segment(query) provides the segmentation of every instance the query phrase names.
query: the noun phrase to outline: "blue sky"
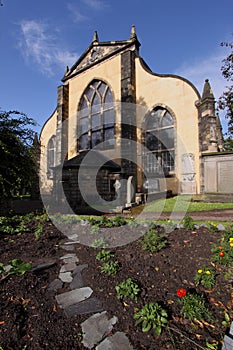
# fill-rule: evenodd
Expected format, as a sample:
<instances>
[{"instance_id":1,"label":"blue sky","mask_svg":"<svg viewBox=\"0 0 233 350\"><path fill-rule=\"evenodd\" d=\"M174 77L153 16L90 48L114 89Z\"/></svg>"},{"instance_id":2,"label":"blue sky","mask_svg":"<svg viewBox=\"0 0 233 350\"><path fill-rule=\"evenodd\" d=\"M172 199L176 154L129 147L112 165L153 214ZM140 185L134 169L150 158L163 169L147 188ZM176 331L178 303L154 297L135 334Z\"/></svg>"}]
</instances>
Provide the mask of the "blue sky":
<instances>
[{"instance_id":1,"label":"blue sky","mask_svg":"<svg viewBox=\"0 0 233 350\"><path fill-rule=\"evenodd\" d=\"M1 83L0 106L1 110L10 110L14 109L25 113L36 120L39 124L37 129L39 133L43 124L56 108L57 88L60 84L67 65L72 66L91 43L94 30L98 31L100 41L124 40L129 38L131 25L135 24L139 41L141 42L140 54L155 73L168 73L181 75L188 79L197 86L198 90L202 92L204 80L209 77L216 99L218 98L227 82L221 77L220 69L222 60L226 55L227 51L219 45L223 41L232 41L233 25L232 15L233 11L233 0L227 0L124 0L112 1L100 0L1 0L0 13L0 40L1 54L0 75ZM226 123L223 118L223 127L226 132Z\"/></svg>"}]
</instances>

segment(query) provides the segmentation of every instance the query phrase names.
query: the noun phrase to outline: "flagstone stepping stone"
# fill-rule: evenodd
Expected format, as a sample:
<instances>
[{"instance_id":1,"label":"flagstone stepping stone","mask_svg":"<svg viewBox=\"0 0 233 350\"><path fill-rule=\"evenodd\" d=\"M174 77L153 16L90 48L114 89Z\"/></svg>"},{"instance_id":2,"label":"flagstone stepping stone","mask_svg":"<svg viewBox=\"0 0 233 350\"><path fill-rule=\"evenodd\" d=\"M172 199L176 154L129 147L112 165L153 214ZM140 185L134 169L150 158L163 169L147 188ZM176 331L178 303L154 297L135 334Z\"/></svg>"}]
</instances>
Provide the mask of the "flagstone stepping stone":
<instances>
[{"instance_id":1,"label":"flagstone stepping stone","mask_svg":"<svg viewBox=\"0 0 233 350\"><path fill-rule=\"evenodd\" d=\"M61 247L63 250L70 251L74 251L75 250L75 246L73 244L71 245L63 245L65 244L61 245Z\"/></svg>"},{"instance_id":2,"label":"flagstone stepping stone","mask_svg":"<svg viewBox=\"0 0 233 350\"><path fill-rule=\"evenodd\" d=\"M63 260L65 264L66 263L75 263L77 262L78 264L79 260L76 254L72 253L68 253L70 254L67 254L60 258L60 260Z\"/></svg>"},{"instance_id":3,"label":"flagstone stepping stone","mask_svg":"<svg viewBox=\"0 0 233 350\"><path fill-rule=\"evenodd\" d=\"M75 262L71 262L73 263L66 263L61 267L60 272L60 273L65 272L69 272L70 270L70 272L75 270L77 266Z\"/></svg>"},{"instance_id":4,"label":"flagstone stepping stone","mask_svg":"<svg viewBox=\"0 0 233 350\"><path fill-rule=\"evenodd\" d=\"M124 332L117 332L112 336L108 337L101 342L95 349L98 350L134 350L127 337Z\"/></svg>"},{"instance_id":5,"label":"flagstone stepping stone","mask_svg":"<svg viewBox=\"0 0 233 350\"><path fill-rule=\"evenodd\" d=\"M56 291L62 288L63 286L63 282L59 279L55 279L55 280L51 282L48 288L49 291Z\"/></svg>"},{"instance_id":6,"label":"flagstone stepping stone","mask_svg":"<svg viewBox=\"0 0 233 350\"><path fill-rule=\"evenodd\" d=\"M67 283L71 283L73 279L72 274L71 276L71 272L60 272L58 278L59 276L59 279L63 282Z\"/></svg>"},{"instance_id":7,"label":"flagstone stepping stone","mask_svg":"<svg viewBox=\"0 0 233 350\"><path fill-rule=\"evenodd\" d=\"M94 297L91 297L87 299L78 303L78 304L71 305L67 307L64 308L65 313L68 318L78 315L82 315L85 314L98 312L103 311L103 309L102 305L98 299Z\"/></svg>"},{"instance_id":8,"label":"flagstone stepping stone","mask_svg":"<svg viewBox=\"0 0 233 350\"><path fill-rule=\"evenodd\" d=\"M80 265L76 266L76 268L73 272L73 279L70 285L70 288L73 289L79 288L83 287L84 283L83 282L82 273L81 275L82 270L88 267L88 264L82 264L84 265Z\"/></svg>"},{"instance_id":9,"label":"flagstone stepping stone","mask_svg":"<svg viewBox=\"0 0 233 350\"><path fill-rule=\"evenodd\" d=\"M60 294L55 296L56 300L60 307L64 309L65 308L71 305L77 304L78 303L90 297L93 292L93 290L89 287L85 287L77 289L71 291Z\"/></svg>"},{"instance_id":10,"label":"flagstone stepping stone","mask_svg":"<svg viewBox=\"0 0 233 350\"><path fill-rule=\"evenodd\" d=\"M89 349L91 349L109 334L113 328L113 327L118 320L116 316L111 317L113 318L108 319L107 312L105 311L103 312L94 314L81 324L83 335L83 339L82 341L83 345Z\"/></svg>"},{"instance_id":11,"label":"flagstone stepping stone","mask_svg":"<svg viewBox=\"0 0 233 350\"><path fill-rule=\"evenodd\" d=\"M56 265L56 261L54 261L56 260L52 261L41 263L33 267L32 268L32 272L39 272L50 268Z\"/></svg>"}]
</instances>

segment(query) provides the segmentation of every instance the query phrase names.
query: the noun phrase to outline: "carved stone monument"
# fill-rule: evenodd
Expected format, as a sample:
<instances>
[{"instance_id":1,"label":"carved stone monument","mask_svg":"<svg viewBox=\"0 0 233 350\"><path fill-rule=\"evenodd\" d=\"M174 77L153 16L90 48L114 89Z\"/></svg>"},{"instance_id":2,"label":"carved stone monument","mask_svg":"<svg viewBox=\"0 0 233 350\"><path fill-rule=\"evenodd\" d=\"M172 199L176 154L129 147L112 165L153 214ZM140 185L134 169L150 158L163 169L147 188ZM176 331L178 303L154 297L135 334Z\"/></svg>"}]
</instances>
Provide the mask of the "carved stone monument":
<instances>
[{"instance_id":1,"label":"carved stone monument","mask_svg":"<svg viewBox=\"0 0 233 350\"><path fill-rule=\"evenodd\" d=\"M184 194L195 194L196 192L195 170L194 167L194 154L192 153L186 153L182 155L182 174L181 189L181 193Z\"/></svg>"}]
</instances>

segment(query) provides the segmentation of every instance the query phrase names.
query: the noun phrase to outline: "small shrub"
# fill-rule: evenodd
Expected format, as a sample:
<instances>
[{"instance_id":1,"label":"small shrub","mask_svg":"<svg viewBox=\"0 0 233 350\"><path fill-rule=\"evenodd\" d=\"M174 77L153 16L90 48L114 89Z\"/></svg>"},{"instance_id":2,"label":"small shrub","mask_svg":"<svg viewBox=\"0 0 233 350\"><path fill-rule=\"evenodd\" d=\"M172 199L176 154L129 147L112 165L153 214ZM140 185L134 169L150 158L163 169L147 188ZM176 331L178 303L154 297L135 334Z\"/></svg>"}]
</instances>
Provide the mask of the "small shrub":
<instances>
[{"instance_id":1,"label":"small shrub","mask_svg":"<svg viewBox=\"0 0 233 350\"><path fill-rule=\"evenodd\" d=\"M181 313L185 318L187 318L192 321L196 319L200 321L205 320L210 321L211 319L211 314L206 305L205 299L204 299L203 295L193 294L188 294L182 297L181 296L180 303L182 304Z\"/></svg>"},{"instance_id":2,"label":"small shrub","mask_svg":"<svg viewBox=\"0 0 233 350\"><path fill-rule=\"evenodd\" d=\"M137 283L135 282L130 278L128 278L121 283L115 287L117 294L118 299L122 299L125 296L129 297L132 299L137 300L137 297L140 291L140 289Z\"/></svg>"},{"instance_id":3,"label":"small shrub","mask_svg":"<svg viewBox=\"0 0 233 350\"><path fill-rule=\"evenodd\" d=\"M200 284L209 289L211 289L214 287L215 283L215 279L216 275L214 270L205 266L203 266L198 269L197 273L194 279L195 281L196 286L200 285Z\"/></svg>"},{"instance_id":4,"label":"small shrub","mask_svg":"<svg viewBox=\"0 0 233 350\"><path fill-rule=\"evenodd\" d=\"M186 215L183 220L183 225L186 230L194 230L195 226L194 221L190 216Z\"/></svg>"},{"instance_id":5,"label":"small shrub","mask_svg":"<svg viewBox=\"0 0 233 350\"><path fill-rule=\"evenodd\" d=\"M101 261L105 261L110 260L113 256L114 258L114 253L110 252L112 251L107 250L103 250L105 249L101 250L96 256L96 259Z\"/></svg>"},{"instance_id":6,"label":"small shrub","mask_svg":"<svg viewBox=\"0 0 233 350\"><path fill-rule=\"evenodd\" d=\"M107 273L109 275L113 275L117 274L118 271L120 266L119 267L119 263L117 261L115 262L110 262L104 263L102 267L101 268L101 272L103 273Z\"/></svg>"},{"instance_id":7,"label":"small shrub","mask_svg":"<svg viewBox=\"0 0 233 350\"><path fill-rule=\"evenodd\" d=\"M165 309L163 309L161 305L160 305L156 302L150 302L140 309L135 309L134 319L136 319L135 326L136 326L141 323L142 330L143 332L147 332L151 329L153 328L155 333L158 335L160 335L162 331L162 327L166 325L168 321L167 316L168 318L168 315Z\"/></svg>"},{"instance_id":8,"label":"small shrub","mask_svg":"<svg viewBox=\"0 0 233 350\"><path fill-rule=\"evenodd\" d=\"M142 249L145 250L149 251L151 253L157 252L166 246L167 244L168 243L166 234L158 234L156 229L152 228L144 235L144 236L141 242Z\"/></svg>"}]
</instances>

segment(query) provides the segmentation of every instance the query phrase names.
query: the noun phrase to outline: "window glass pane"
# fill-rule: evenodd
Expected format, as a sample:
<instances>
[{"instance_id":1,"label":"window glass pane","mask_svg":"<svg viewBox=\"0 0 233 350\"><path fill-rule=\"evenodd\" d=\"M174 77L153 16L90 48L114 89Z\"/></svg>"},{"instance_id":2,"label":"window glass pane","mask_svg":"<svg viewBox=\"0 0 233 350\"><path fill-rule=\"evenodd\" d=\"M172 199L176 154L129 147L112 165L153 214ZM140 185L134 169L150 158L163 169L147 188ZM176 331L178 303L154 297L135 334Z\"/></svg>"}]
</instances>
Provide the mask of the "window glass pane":
<instances>
[{"instance_id":1,"label":"window glass pane","mask_svg":"<svg viewBox=\"0 0 233 350\"><path fill-rule=\"evenodd\" d=\"M93 86L90 86L90 88L89 86L85 92L85 94L89 101L91 101L93 95L95 90L91 87Z\"/></svg>"},{"instance_id":2,"label":"window glass pane","mask_svg":"<svg viewBox=\"0 0 233 350\"><path fill-rule=\"evenodd\" d=\"M92 133L92 147L94 147L100 143L102 142L101 137L101 132L99 131L95 131L93 132Z\"/></svg>"},{"instance_id":3,"label":"window glass pane","mask_svg":"<svg viewBox=\"0 0 233 350\"><path fill-rule=\"evenodd\" d=\"M98 88L98 90L101 96L103 96L106 88L106 84L105 83L101 83L101 84Z\"/></svg>"},{"instance_id":4,"label":"window glass pane","mask_svg":"<svg viewBox=\"0 0 233 350\"><path fill-rule=\"evenodd\" d=\"M88 134L84 134L80 137L79 141L80 139L80 149L85 150L83 149L87 149L89 148L88 141Z\"/></svg>"},{"instance_id":5,"label":"window glass pane","mask_svg":"<svg viewBox=\"0 0 233 350\"><path fill-rule=\"evenodd\" d=\"M80 135L88 132L89 128L89 121L88 117L84 117L86 118L82 118L80 121L79 128L80 131Z\"/></svg>"},{"instance_id":6,"label":"window glass pane","mask_svg":"<svg viewBox=\"0 0 233 350\"><path fill-rule=\"evenodd\" d=\"M151 130L155 129L159 127L159 120L160 116L158 115L159 114L153 111L150 115L148 119L147 126L147 130Z\"/></svg>"},{"instance_id":7,"label":"window glass pane","mask_svg":"<svg viewBox=\"0 0 233 350\"><path fill-rule=\"evenodd\" d=\"M163 152L161 156L162 156L162 166L164 173L166 173L174 170L174 152Z\"/></svg>"},{"instance_id":8,"label":"window glass pane","mask_svg":"<svg viewBox=\"0 0 233 350\"><path fill-rule=\"evenodd\" d=\"M101 125L101 114L96 114L92 116L92 119L91 124L92 130L100 129Z\"/></svg>"},{"instance_id":9,"label":"window glass pane","mask_svg":"<svg viewBox=\"0 0 233 350\"><path fill-rule=\"evenodd\" d=\"M81 102L80 105L79 111L80 109L80 111L88 108L88 106L85 98L83 97Z\"/></svg>"},{"instance_id":10,"label":"window glass pane","mask_svg":"<svg viewBox=\"0 0 233 350\"><path fill-rule=\"evenodd\" d=\"M113 97L111 92L109 88L108 87L107 93L106 91L104 102L107 104L113 103Z\"/></svg>"},{"instance_id":11,"label":"window glass pane","mask_svg":"<svg viewBox=\"0 0 233 350\"><path fill-rule=\"evenodd\" d=\"M104 127L112 126L113 125L115 120L114 111L113 109L109 110L108 110L104 112Z\"/></svg>"},{"instance_id":12,"label":"window glass pane","mask_svg":"<svg viewBox=\"0 0 233 350\"><path fill-rule=\"evenodd\" d=\"M96 90L96 88L100 82L99 81L95 81L91 84Z\"/></svg>"},{"instance_id":13,"label":"window glass pane","mask_svg":"<svg viewBox=\"0 0 233 350\"><path fill-rule=\"evenodd\" d=\"M161 141L161 148L163 149L167 149L174 148L174 128L167 128L169 129L164 129L160 130L159 137L160 143Z\"/></svg>"},{"instance_id":14,"label":"window glass pane","mask_svg":"<svg viewBox=\"0 0 233 350\"><path fill-rule=\"evenodd\" d=\"M104 138L105 142L107 140L114 139L114 127L106 129L104 131Z\"/></svg>"},{"instance_id":15,"label":"window glass pane","mask_svg":"<svg viewBox=\"0 0 233 350\"><path fill-rule=\"evenodd\" d=\"M170 113L166 112L166 113L162 119L162 125L160 126L164 127L168 126L172 126L174 123L172 116L171 117Z\"/></svg>"},{"instance_id":16,"label":"window glass pane","mask_svg":"<svg viewBox=\"0 0 233 350\"><path fill-rule=\"evenodd\" d=\"M146 148L148 148L150 150L158 150L159 144L157 136L157 133L153 132L155 133L146 133L145 138L145 144Z\"/></svg>"},{"instance_id":17,"label":"window glass pane","mask_svg":"<svg viewBox=\"0 0 233 350\"><path fill-rule=\"evenodd\" d=\"M101 101L98 95L96 93L92 102L92 112L90 113L94 114L100 112L101 106Z\"/></svg>"}]
</instances>

